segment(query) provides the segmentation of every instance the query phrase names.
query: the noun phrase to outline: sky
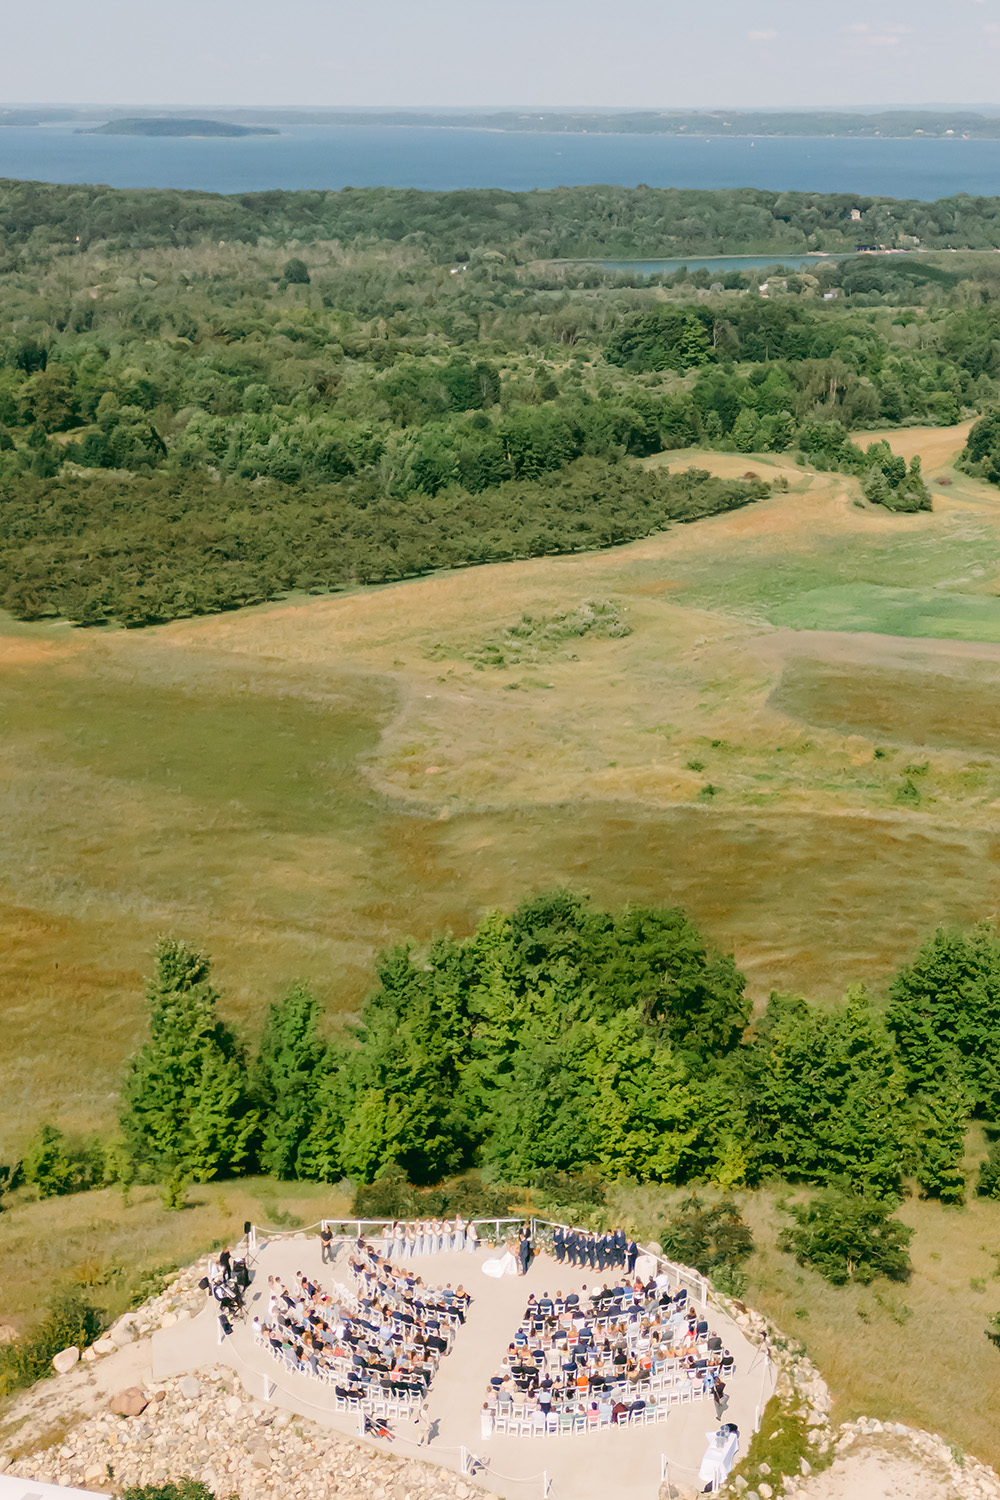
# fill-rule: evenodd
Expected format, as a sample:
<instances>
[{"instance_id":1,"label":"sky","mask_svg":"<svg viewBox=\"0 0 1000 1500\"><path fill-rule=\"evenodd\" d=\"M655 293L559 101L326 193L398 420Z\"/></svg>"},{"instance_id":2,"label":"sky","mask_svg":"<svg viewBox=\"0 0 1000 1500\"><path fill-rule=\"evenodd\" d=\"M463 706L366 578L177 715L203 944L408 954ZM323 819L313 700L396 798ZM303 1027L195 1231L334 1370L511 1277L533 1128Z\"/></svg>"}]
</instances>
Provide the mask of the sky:
<instances>
[{"instance_id":1,"label":"sky","mask_svg":"<svg viewBox=\"0 0 1000 1500\"><path fill-rule=\"evenodd\" d=\"M1000 102L1000 0L682 0L280 0L32 0L6 6L0 41L0 103L329 106L768 107Z\"/></svg>"}]
</instances>

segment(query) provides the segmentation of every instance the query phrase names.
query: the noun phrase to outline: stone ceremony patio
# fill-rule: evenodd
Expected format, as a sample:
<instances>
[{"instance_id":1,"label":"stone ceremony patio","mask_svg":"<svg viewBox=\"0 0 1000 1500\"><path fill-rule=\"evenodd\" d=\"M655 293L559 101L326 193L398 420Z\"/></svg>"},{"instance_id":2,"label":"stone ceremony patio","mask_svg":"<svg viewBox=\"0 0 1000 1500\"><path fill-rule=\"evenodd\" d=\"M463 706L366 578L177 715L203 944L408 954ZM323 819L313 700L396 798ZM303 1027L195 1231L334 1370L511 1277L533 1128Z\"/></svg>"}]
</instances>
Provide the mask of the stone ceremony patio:
<instances>
[{"instance_id":1,"label":"stone ceremony patio","mask_svg":"<svg viewBox=\"0 0 1000 1500\"><path fill-rule=\"evenodd\" d=\"M488 1278L481 1267L498 1252L485 1247L474 1254L461 1252L416 1256L407 1261L428 1286L463 1285L473 1298L469 1313L431 1383L427 1401L428 1439L421 1448L415 1425L407 1419L388 1419L394 1442L368 1440L374 1446L461 1472L464 1451L484 1465L469 1477L490 1492L512 1500L549 1494L556 1500L651 1500L659 1490L664 1455L674 1482L701 1489L696 1476L709 1434L720 1425L709 1397L673 1407L667 1419L656 1424L535 1437L482 1436L481 1414L490 1377L497 1371L520 1320L529 1293L582 1291L614 1275L558 1265L550 1255L538 1254L526 1277ZM336 1412L331 1387L288 1369L253 1339L250 1323L254 1316L267 1317L267 1276L275 1274L288 1284L299 1270L328 1288L334 1280L353 1286L347 1266L351 1242L340 1242L334 1264L322 1265L318 1236L297 1234L259 1243L247 1300L247 1318L219 1345L216 1303L210 1302L197 1317L153 1334L153 1376L159 1380L218 1364L231 1365L251 1395L344 1433L358 1433L358 1415ZM746 1451L757 1416L774 1388L774 1368L725 1312L710 1306L709 1320L737 1361L727 1385L728 1404L722 1420L739 1426L741 1455Z\"/></svg>"}]
</instances>

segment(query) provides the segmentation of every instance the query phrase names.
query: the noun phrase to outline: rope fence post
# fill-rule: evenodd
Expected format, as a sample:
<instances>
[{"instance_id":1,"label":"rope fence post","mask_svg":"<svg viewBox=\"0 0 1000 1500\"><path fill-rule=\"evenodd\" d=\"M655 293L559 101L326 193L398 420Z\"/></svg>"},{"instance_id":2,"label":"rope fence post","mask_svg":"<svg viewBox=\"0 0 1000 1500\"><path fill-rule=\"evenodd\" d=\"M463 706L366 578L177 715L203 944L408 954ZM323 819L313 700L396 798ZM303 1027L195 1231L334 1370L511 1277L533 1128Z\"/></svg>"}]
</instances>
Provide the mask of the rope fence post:
<instances>
[{"instance_id":1,"label":"rope fence post","mask_svg":"<svg viewBox=\"0 0 1000 1500\"><path fill-rule=\"evenodd\" d=\"M551 1492L551 1483L548 1477L547 1471L543 1471L542 1478L542 1494L543 1500L547 1500L547 1498Z\"/></svg>"}]
</instances>

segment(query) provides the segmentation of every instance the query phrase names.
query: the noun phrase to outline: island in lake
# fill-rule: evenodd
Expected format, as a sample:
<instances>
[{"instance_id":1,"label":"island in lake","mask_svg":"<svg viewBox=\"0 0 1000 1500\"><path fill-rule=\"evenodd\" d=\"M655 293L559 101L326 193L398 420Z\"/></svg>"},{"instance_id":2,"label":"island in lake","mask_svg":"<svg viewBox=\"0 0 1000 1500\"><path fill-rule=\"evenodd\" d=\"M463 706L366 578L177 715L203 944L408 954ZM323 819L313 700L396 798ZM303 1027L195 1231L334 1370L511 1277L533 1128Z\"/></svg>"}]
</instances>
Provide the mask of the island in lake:
<instances>
[{"instance_id":1,"label":"island in lake","mask_svg":"<svg viewBox=\"0 0 1000 1500\"><path fill-rule=\"evenodd\" d=\"M182 117L138 117L114 119L94 128L80 129L76 133L107 135L131 135L163 137L234 137L268 135L276 135L280 133L276 128L265 126L249 126L227 121Z\"/></svg>"}]
</instances>

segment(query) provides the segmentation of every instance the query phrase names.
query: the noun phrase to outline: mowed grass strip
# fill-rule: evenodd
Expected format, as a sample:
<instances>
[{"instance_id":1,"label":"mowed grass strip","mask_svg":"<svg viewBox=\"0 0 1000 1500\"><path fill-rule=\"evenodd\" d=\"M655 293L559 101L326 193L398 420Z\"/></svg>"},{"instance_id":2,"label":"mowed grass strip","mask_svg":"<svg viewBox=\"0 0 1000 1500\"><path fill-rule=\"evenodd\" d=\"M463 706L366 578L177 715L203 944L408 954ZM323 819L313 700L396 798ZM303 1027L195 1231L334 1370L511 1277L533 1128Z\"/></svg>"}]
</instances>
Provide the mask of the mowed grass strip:
<instances>
[{"instance_id":1,"label":"mowed grass strip","mask_svg":"<svg viewBox=\"0 0 1000 1500\"><path fill-rule=\"evenodd\" d=\"M808 590L789 601L766 610L773 624L807 630L870 632L888 635L974 641L1000 642L1000 599L976 594L950 593L928 589L889 587L862 582L855 582Z\"/></svg>"}]
</instances>

